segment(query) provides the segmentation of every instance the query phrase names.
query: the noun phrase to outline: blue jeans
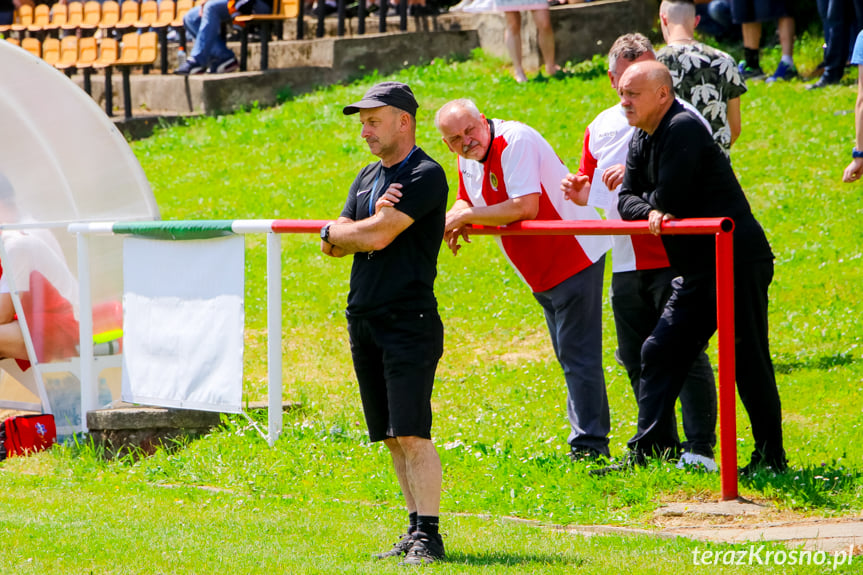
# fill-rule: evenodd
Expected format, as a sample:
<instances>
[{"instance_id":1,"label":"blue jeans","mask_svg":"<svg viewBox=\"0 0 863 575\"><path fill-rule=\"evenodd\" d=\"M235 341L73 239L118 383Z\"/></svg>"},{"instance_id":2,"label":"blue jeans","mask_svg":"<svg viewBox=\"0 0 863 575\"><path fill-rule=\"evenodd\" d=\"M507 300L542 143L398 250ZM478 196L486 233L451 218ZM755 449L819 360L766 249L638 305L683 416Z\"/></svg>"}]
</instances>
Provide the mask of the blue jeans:
<instances>
[{"instance_id":1,"label":"blue jeans","mask_svg":"<svg viewBox=\"0 0 863 575\"><path fill-rule=\"evenodd\" d=\"M571 428L568 441L573 448L590 448L609 456L608 435L610 428L610 418L602 362L602 289L605 261L604 255L597 262L549 290L533 293L534 297L543 307L547 324L556 356L563 370L567 388L567 413Z\"/></svg>"},{"instance_id":2,"label":"blue jeans","mask_svg":"<svg viewBox=\"0 0 863 575\"><path fill-rule=\"evenodd\" d=\"M218 64L236 55L229 49L221 35L221 27L223 23L232 21L232 17L228 10L228 0L208 0L204 5L202 14L200 8L194 8L184 15L184 25L187 32L194 40L194 45L189 55L197 63L205 66ZM258 13L266 13L270 11L270 7L261 0L257 0L253 12Z\"/></svg>"}]
</instances>

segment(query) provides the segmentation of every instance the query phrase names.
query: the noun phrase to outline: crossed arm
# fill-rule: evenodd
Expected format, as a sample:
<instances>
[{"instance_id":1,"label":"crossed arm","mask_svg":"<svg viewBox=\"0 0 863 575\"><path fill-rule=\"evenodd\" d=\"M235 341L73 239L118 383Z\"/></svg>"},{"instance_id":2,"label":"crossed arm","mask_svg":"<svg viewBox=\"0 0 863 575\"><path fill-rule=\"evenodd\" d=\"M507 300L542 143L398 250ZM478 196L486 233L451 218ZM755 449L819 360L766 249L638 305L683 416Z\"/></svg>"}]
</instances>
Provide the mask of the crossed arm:
<instances>
[{"instance_id":1,"label":"crossed arm","mask_svg":"<svg viewBox=\"0 0 863 575\"><path fill-rule=\"evenodd\" d=\"M376 213L371 217L357 221L352 220L346 217L340 217L330 226L329 235L329 242L321 240L321 250L324 254L334 257L340 257L359 252L373 252L387 247L394 239L414 222L413 218L389 205L384 204L380 199L376 205Z\"/></svg>"}]
</instances>

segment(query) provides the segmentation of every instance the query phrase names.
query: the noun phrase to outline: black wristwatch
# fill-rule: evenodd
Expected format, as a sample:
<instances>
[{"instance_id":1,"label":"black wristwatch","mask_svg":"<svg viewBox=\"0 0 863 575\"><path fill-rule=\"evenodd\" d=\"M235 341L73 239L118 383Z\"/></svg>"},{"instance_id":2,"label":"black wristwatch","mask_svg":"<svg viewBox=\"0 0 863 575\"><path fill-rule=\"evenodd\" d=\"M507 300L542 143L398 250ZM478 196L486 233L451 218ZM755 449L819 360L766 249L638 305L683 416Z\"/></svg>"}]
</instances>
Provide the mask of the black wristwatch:
<instances>
[{"instance_id":1,"label":"black wristwatch","mask_svg":"<svg viewBox=\"0 0 863 575\"><path fill-rule=\"evenodd\" d=\"M856 146L852 151L852 158L856 159L861 158L863 158L863 151L856 150Z\"/></svg>"},{"instance_id":2,"label":"black wristwatch","mask_svg":"<svg viewBox=\"0 0 863 575\"><path fill-rule=\"evenodd\" d=\"M333 222L329 222L322 227L320 232L320 236L323 241L329 243L329 236L330 228Z\"/></svg>"}]
</instances>

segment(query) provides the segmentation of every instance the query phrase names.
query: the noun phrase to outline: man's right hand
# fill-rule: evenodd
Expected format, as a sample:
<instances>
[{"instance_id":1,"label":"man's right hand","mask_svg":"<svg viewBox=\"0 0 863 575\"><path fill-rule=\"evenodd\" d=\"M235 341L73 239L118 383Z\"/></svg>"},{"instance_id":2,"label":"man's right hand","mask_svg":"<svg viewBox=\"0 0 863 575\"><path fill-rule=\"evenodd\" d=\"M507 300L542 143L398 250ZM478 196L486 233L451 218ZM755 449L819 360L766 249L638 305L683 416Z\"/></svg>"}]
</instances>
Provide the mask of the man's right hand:
<instances>
[{"instance_id":1,"label":"man's right hand","mask_svg":"<svg viewBox=\"0 0 863 575\"><path fill-rule=\"evenodd\" d=\"M445 232L444 239L447 245L452 252L454 256L457 255L458 250L462 247L459 243L459 237L463 238L466 243L471 243L469 236L470 225L465 225Z\"/></svg>"},{"instance_id":2,"label":"man's right hand","mask_svg":"<svg viewBox=\"0 0 863 575\"><path fill-rule=\"evenodd\" d=\"M587 205L590 188L590 179L585 175L574 174L570 173L565 176L561 181L560 188L563 193L565 199L569 200L578 205L584 206Z\"/></svg>"},{"instance_id":3,"label":"man's right hand","mask_svg":"<svg viewBox=\"0 0 863 575\"><path fill-rule=\"evenodd\" d=\"M850 164L845 168L843 176L843 182L848 183L852 183L859 180L863 172L863 158L854 158Z\"/></svg>"},{"instance_id":4,"label":"man's right hand","mask_svg":"<svg viewBox=\"0 0 863 575\"><path fill-rule=\"evenodd\" d=\"M625 166L622 164L615 164L605 169L602 176L602 181L611 192L618 187L623 181L625 170Z\"/></svg>"}]
</instances>

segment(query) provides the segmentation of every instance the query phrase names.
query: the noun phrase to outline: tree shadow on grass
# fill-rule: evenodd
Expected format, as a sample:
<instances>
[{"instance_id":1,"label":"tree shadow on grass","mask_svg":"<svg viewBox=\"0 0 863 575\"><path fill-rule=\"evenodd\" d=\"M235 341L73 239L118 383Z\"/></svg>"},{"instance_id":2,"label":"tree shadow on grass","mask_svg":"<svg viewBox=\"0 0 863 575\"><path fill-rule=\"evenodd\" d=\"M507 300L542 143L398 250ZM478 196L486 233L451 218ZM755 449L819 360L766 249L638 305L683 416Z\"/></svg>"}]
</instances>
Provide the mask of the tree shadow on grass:
<instances>
[{"instance_id":1,"label":"tree shadow on grass","mask_svg":"<svg viewBox=\"0 0 863 575\"><path fill-rule=\"evenodd\" d=\"M837 510L848 510L850 501L857 499L855 494L863 483L863 470L848 468L837 462L817 464L801 468L791 467L783 473L777 473L771 470L760 470L751 476L741 478L741 484L761 492L770 491L781 495L784 499L792 501L795 506L809 506Z\"/></svg>"},{"instance_id":2,"label":"tree shadow on grass","mask_svg":"<svg viewBox=\"0 0 863 575\"><path fill-rule=\"evenodd\" d=\"M836 354L819 356L815 357L802 358L779 355L773 363L776 373L783 374L789 374L796 371L805 370L828 370L834 367L846 366L863 362L862 358L854 358L852 354L848 353L838 353Z\"/></svg>"},{"instance_id":3,"label":"tree shadow on grass","mask_svg":"<svg viewBox=\"0 0 863 575\"><path fill-rule=\"evenodd\" d=\"M496 552L482 553L466 553L454 551L447 553L446 564L457 564L475 566L481 566L504 565L525 567L530 565L545 566L555 565L560 566L580 567L586 564L587 560L579 556L567 557L559 554L533 553L522 553L518 552L512 553Z\"/></svg>"}]
</instances>

